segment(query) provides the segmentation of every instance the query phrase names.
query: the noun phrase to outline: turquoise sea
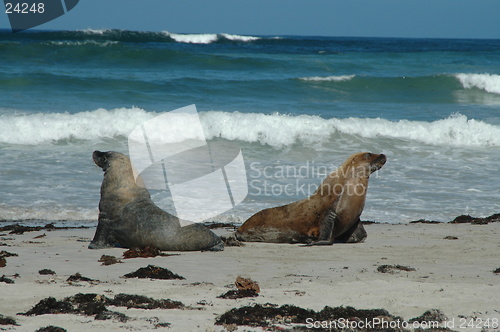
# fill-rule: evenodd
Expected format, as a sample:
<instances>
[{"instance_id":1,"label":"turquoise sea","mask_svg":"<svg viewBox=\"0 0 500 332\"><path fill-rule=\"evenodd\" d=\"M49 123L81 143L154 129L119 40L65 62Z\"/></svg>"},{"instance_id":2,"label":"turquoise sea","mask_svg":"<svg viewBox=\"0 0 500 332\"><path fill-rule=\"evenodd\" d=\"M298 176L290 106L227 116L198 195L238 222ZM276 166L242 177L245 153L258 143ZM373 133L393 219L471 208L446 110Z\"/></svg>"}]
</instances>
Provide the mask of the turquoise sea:
<instances>
[{"instance_id":1,"label":"turquoise sea","mask_svg":"<svg viewBox=\"0 0 500 332\"><path fill-rule=\"evenodd\" d=\"M371 178L363 219L384 222L407 222L423 218L447 222L459 215L487 216L500 211L500 183L496 178L500 169L500 40L353 38L302 36L246 36L223 34L189 34L111 30L55 31L28 31L16 34L0 30L0 220L18 220L28 223L55 221L59 223L96 224L102 171L93 164L91 155L94 150L128 152L127 137L136 126L163 113L196 103L206 137L212 140L229 140L241 146L247 171L249 195L236 208L210 220L240 222L264 207L280 205L303 198L352 153L366 151L387 154L388 163ZM158 204L168 210L169 201L153 193Z\"/></svg>"}]
</instances>

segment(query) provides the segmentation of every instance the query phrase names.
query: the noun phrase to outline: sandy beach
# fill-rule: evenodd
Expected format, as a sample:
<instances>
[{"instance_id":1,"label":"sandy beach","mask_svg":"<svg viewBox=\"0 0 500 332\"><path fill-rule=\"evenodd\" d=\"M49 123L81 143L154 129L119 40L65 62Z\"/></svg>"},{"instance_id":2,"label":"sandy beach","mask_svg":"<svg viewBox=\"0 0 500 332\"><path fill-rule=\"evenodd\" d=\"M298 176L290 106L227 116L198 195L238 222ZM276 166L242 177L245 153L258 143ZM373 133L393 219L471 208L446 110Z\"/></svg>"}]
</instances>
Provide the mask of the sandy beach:
<instances>
[{"instance_id":1,"label":"sandy beach","mask_svg":"<svg viewBox=\"0 0 500 332\"><path fill-rule=\"evenodd\" d=\"M418 326L409 321L431 309L438 309L447 317L442 319L440 326L454 331L477 330L497 330L500 318L500 274L493 272L500 267L499 250L500 223L494 222L485 225L440 223L436 224L366 224L368 237L365 243L314 247L283 244L248 243L240 247L226 247L223 252L180 252L175 255L150 258L123 259L124 249L88 250L87 246L96 229L46 230L12 234L7 231L0 232L0 251L4 251L5 266L0 268L4 281L0 283L0 316L13 318L16 324L0 325L0 330L15 331L34 331L42 327L55 326L71 331L122 331L165 329L172 331L255 331L287 329L300 327L315 329L325 323L310 319L301 323L283 317L269 321L268 327L227 325L215 325L217 318L232 309L259 304L289 305L319 311L326 307L352 307L356 309L386 309L392 316L400 317L408 331ZM44 299L52 297L60 301L80 293L113 299L119 294L141 295L157 300L166 299L183 302L182 309L141 309L105 304L108 310L126 315L128 319L111 318L100 320L93 315L74 313L23 315ZM259 296L237 299L225 299L217 297L236 288L234 283L238 276L250 278L260 286ZM149 265L165 268L185 278L180 280L167 280L126 278L122 276ZM116 256L122 262L105 266L98 262L102 255ZM92 281L68 281L69 277L77 273ZM231 233L231 228L214 230L221 235ZM55 274L42 275L38 272L43 269L52 270Z\"/></svg>"}]
</instances>

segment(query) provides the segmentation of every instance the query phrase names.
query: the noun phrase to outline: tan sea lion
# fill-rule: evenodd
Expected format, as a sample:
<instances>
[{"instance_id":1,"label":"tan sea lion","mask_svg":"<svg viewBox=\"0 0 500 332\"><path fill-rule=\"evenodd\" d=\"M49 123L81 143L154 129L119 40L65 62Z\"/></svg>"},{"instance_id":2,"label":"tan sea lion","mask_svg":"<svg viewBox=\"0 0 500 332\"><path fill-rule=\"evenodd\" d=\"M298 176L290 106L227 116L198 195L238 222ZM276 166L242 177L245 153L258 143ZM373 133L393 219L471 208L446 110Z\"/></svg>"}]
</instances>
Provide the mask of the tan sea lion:
<instances>
[{"instance_id":1,"label":"tan sea lion","mask_svg":"<svg viewBox=\"0 0 500 332\"><path fill-rule=\"evenodd\" d=\"M192 251L205 250L218 251L223 250L224 246L220 238L203 225L196 223L181 227L179 219L156 206L151 199L148 190L137 185L134 177L130 159L126 156L117 152L106 152L94 151L93 159L97 166L101 167L105 173L101 188L101 196L99 204L99 217L98 224L94 238L89 246L90 250L117 246L127 248L142 247L153 245L161 250L176 251Z\"/></svg>"},{"instance_id":2,"label":"tan sea lion","mask_svg":"<svg viewBox=\"0 0 500 332\"><path fill-rule=\"evenodd\" d=\"M290 243L307 243L311 245L329 245L335 242L346 242L353 243L362 242L367 236L366 231L360 221L360 216L364 207L369 178L370 174L381 168L386 162L386 155L363 152L351 155L339 168L330 174L310 197L287 205L265 209L255 214L246 221L235 233L238 240L253 242Z\"/></svg>"}]
</instances>

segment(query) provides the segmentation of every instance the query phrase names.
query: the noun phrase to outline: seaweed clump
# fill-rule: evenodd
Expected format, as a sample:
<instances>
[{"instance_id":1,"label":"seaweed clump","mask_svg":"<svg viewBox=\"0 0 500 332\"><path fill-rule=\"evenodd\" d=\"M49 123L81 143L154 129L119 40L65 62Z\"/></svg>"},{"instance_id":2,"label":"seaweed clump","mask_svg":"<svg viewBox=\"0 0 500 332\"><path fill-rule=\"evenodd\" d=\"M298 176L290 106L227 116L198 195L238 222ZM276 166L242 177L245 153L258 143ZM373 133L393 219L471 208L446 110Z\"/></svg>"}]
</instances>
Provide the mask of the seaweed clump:
<instances>
[{"instance_id":1,"label":"seaweed clump","mask_svg":"<svg viewBox=\"0 0 500 332\"><path fill-rule=\"evenodd\" d=\"M17 322L13 318L0 314L0 325L17 325Z\"/></svg>"},{"instance_id":2,"label":"seaweed clump","mask_svg":"<svg viewBox=\"0 0 500 332\"><path fill-rule=\"evenodd\" d=\"M127 307L127 308L148 309L181 309L185 308L184 304L179 301L175 301L168 299L164 299L156 300L145 296L137 295L121 294L117 294L113 300L109 300L108 302L110 305Z\"/></svg>"},{"instance_id":3,"label":"seaweed clump","mask_svg":"<svg viewBox=\"0 0 500 332\"><path fill-rule=\"evenodd\" d=\"M401 265L397 264L399 265L382 265L378 266L377 271L381 273L391 273L391 274L395 273L399 271L417 271L415 270L417 269L406 266Z\"/></svg>"},{"instance_id":4,"label":"seaweed clump","mask_svg":"<svg viewBox=\"0 0 500 332\"><path fill-rule=\"evenodd\" d=\"M63 328L55 326L50 325L50 326L43 327L36 330L35 332L67 332L67 330Z\"/></svg>"},{"instance_id":5,"label":"seaweed clump","mask_svg":"<svg viewBox=\"0 0 500 332\"><path fill-rule=\"evenodd\" d=\"M19 255L15 253L11 253L7 251L0 251L0 267L5 267L7 262L5 258L8 257L17 256Z\"/></svg>"},{"instance_id":6,"label":"seaweed clump","mask_svg":"<svg viewBox=\"0 0 500 332\"><path fill-rule=\"evenodd\" d=\"M147 267L140 268L133 272L124 275L125 278L142 278L159 279L168 280L179 279L184 280L185 278L174 273L167 269L152 265L148 265Z\"/></svg>"},{"instance_id":7,"label":"seaweed clump","mask_svg":"<svg viewBox=\"0 0 500 332\"><path fill-rule=\"evenodd\" d=\"M448 223L455 223L453 224L462 223L468 223L480 225L484 225L489 223L492 222L500 222L500 213L496 214L494 214L490 216L483 218L473 217L469 215L462 215L457 217L453 220Z\"/></svg>"},{"instance_id":8,"label":"seaweed clump","mask_svg":"<svg viewBox=\"0 0 500 332\"><path fill-rule=\"evenodd\" d=\"M178 301L174 301L167 299L163 299L157 300L140 295L118 294L112 299L106 297L106 296L93 293L78 293L73 296L64 298L63 300L58 300L53 297L43 299L25 313L20 313L20 315L31 316L47 314L76 314L88 316L93 316L97 320L106 320L111 319L123 322L128 321L129 317L119 312L111 311L107 308L108 305L120 307L144 309L181 309L185 308L184 304Z\"/></svg>"},{"instance_id":9,"label":"seaweed clump","mask_svg":"<svg viewBox=\"0 0 500 332\"><path fill-rule=\"evenodd\" d=\"M320 326L316 328L326 327L322 325L327 323L329 331L340 331L345 329L340 326L335 326L330 323L343 321L346 325L351 322L358 327L356 330L363 331L403 331L400 328L388 329L384 326L370 326L365 328L355 323L365 321L375 321L375 317L380 322L387 322L386 326L391 322L403 322L402 318L392 315L384 309L363 309L359 310L352 307L325 307L321 311L317 312L292 305L284 305L280 307L270 304L262 305L258 304L253 306L247 306L232 309L217 318L215 325L244 325L256 327L270 328L277 324L299 324L296 328L307 327L308 322L317 322Z\"/></svg>"}]
</instances>

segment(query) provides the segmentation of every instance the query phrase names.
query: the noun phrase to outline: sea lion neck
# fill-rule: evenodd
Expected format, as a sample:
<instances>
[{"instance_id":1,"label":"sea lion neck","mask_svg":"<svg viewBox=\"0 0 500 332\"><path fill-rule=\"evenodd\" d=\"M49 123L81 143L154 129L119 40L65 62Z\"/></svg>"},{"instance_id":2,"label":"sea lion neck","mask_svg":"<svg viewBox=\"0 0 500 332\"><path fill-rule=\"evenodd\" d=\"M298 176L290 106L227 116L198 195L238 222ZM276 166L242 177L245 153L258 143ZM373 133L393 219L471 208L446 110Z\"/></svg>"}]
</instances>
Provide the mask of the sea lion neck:
<instances>
[{"instance_id":1,"label":"sea lion neck","mask_svg":"<svg viewBox=\"0 0 500 332\"><path fill-rule=\"evenodd\" d=\"M104 177L101 188L101 194L107 197L107 194L112 192L115 197L125 200L133 199L138 191L147 192L147 190L138 186L135 181L131 165L129 161L121 160L111 162L104 173Z\"/></svg>"}]
</instances>

